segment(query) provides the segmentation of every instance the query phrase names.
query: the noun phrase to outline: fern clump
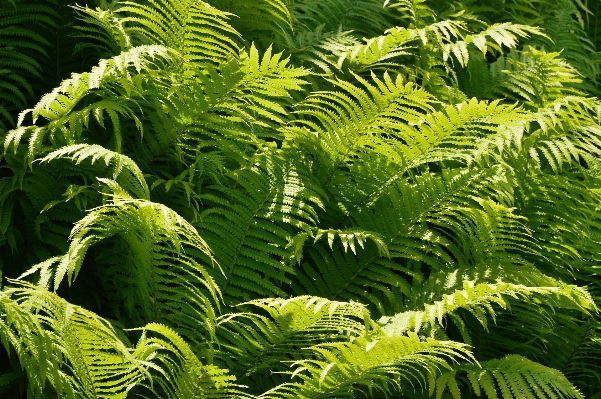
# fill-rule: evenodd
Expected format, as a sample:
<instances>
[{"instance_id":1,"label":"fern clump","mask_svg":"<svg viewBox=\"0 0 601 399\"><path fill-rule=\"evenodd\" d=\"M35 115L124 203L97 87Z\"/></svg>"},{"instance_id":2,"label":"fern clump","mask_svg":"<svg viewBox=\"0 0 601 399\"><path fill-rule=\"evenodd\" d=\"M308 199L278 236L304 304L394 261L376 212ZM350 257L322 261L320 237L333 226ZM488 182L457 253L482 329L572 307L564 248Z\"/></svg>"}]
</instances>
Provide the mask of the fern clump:
<instances>
[{"instance_id":1,"label":"fern clump","mask_svg":"<svg viewBox=\"0 0 601 399\"><path fill-rule=\"evenodd\" d=\"M601 284L599 280L601 173L601 112L598 58L601 34L597 3L576 1L280 0L168 0L126 1L0 0L0 315L0 398L199 398L281 399L356 398L517 399L598 398L601 390Z\"/></svg>"}]
</instances>

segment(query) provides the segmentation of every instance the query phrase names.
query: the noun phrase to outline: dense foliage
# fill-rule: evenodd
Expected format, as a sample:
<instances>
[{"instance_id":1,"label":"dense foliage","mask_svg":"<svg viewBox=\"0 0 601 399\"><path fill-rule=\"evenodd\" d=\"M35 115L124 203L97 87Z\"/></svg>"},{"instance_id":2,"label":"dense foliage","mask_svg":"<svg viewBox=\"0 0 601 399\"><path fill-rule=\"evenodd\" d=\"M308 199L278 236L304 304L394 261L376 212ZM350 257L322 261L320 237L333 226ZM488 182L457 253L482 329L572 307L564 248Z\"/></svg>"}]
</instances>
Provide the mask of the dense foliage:
<instances>
[{"instance_id":1,"label":"dense foliage","mask_svg":"<svg viewBox=\"0 0 601 399\"><path fill-rule=\"evenodd\" d=\"M601 217L601 104L600 100L601 1L595 0L326 0L152 0L128 1L0 0L0 277L0 398L245 398L270 399L367 398L601 398Z\"/></svg>"}]
</instances>

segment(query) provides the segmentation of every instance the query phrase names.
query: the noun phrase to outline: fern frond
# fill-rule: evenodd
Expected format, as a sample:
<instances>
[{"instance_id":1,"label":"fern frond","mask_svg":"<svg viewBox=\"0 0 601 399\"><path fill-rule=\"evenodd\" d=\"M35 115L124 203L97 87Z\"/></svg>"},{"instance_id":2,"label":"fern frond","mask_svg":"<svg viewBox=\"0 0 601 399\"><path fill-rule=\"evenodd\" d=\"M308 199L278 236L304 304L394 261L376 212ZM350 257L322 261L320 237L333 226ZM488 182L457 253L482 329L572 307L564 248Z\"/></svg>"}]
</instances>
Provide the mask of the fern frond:
<instances>
[{"instance_id":1,"label":"fern frond","mask_svg":"<svg viewBox=\"0 0 601 399\"><path fill-rule=\"evenodd\" d=\"M0 5L0 42L2 46L0 50L0 131L14 127L14 121L19 109L25 109L34 97L34 85L38 85L42 79L42 70L44 62L49 56L50 43L43 33L46 30L56 27L59 18L53 1L44 1L33 4L22 1L14 1L1 0Z\"/></svg>"},{"instance_id":2,"label":"fern frond","mask_svg":"<svg viewBox=\"0 0 601 399\"><path fill-rule=\"evenodd\" d=\"M66 254L35 266L22 277L39 272L41 286L53 286L56 291L65 277L71 285L80 271L86 255L97 246L101 248L95 263L86 267L100 269L83 273L94 275L98 278L110 297L104 300L116 315L124 314L130 320L126 325L149 322L164 322L187 334L190 340L197 342L205 333L207 338L214 335L214 307L219 306L220 292L207 269L215 267L209 248L193 227L174 212L163 205L145 201L114 196L113 202L92 210L73 227L69 249ZM206 263L202 266L196 259ZM99 245L107 241L109 245Z\"/></svg>"},{"instance_id":3,"label":"fern frond","mask_svg":"<svg viewBox=\"0 0 601 399\"><path fill-rule=\"evenodd\" d=\"M421 278L421 273L415 270L412 262L423 263L433 270L448 268L481 260L495 251L480 253L474 248L484 248L498 240L499 250L510 242L503 236L510 230L517 228L522 229L521 239L527 238L529 234L510 212L504 213L503 209L481 208L490 219L483 225L475 221L484 215L479 212L473 213L478 204L473 195L478 192L482 198L495 195L503 178L497 170L467 171L454 175L424 175L413 183L402 180L396 182L368 209L357 209L350 214L351 220L362 229L379 234L388 249L391 258L381 256L376 246L369 243L364 250L357 250L357 256L345 251L336 242L332 250L319 242L310 246L306 242L303 260L295 272L299 286L294 285L292 289L299 295L303 292L338 300L351 300L360 297L363 302L373 304L381 315L401 311L404 305L400 299L405 295L410 296L410 285L407 281L407 277ZM469 241L478 237L489 237L490 241L479 243ZM512 244L519 248L519 239ZM495 221L496 217L506 218Z\"/></svg>"},{"instance_id":4,"label":"fern frond","mask_svg":"<svg viewBox=\"0 0 601 399\"><path fill-rule=\"evenodd\" d=\"M293 237L286 248L291 248L290 262L296 262L300 264L302 257L303 248L307 239L312 238L314 244L322 238L326 236L331 250L333 246L336 237L339 237L345 252L350 248L354 255L358 254L355 241L362 250L365 246L365 243L369 240L377 245L380 255L390 255L386 245L381 237L375 233L359 229L349 229L339 230L331 229L325 230L321 229L317 229L301 233Z\"/></svg>"},{"instance_id":5,"label":"fern frond","mask_svg":"<svg viewBox=\"0 0 601 399\"><path fill-rule=\"evenodd\" d=\"M273 38L292 31L292 19L289 8L289 1L285 0L267 0L263 1L239 0L233 2L226 0L210 0L207 2L223 11L236 15L239 18L233 18L230 23L242 36L247 42L260 41L270 45Z\"/></svg>"},{"instance_id":6,"label":"fern frond","mask_svg":"<svg viewBox=\"0 0 601 399\"><path fill-rule=\"evenodd\" d=\"M389 27L388 22L391 16L389 10L385 7L383 2L378 0L355 1L351 0L334 0L326 2L322 2L318 0L296 0L291 2L290 9L294 27L305 27L311 31L323 24L326 32L341 30L352 30L359 40L363 37L371 37L379 34Z\"/></svg>"},{"instance_id":7,"label":"fern frond","mask_svg":"<svg viewBox=\"0 0 601 399\"><path fill-rule=\"evenodd\" d=\"M147 363L133 355L120 335L111 324L91 312L69 303L56 295L38 287L24 284L8 288L1 293L0 329L5 346L10 342L18 353L25 350L30 360L22 362L29 374L30 389L42 386L46 377L60 397L126 398L128 392L135 384L148 377ZM31 369L35 360L39 362L35 369Z\"/></svg>"},{"instance_id":8,"label":"fern frond","mask_svg":"<svg viewBox=\"0 0 601 399\"><path fill-rule=\"evenodd\" d=\"M314 29L296 30L294 34L286 33L279 38L280 46L286 47L291 54L292 59L300 65L308 64L318 68L325 73L333 73L339 69L337 62L339 58L348 48L358 44L358 40L352 35L352 31L343 31L339 29L335 31L325 31L325 25L322 24Z\"/></svg>"},{"instance_id":9,"label":"fern frond","mask_svg":"<svg viewBox=\"0 0 601 399\"><path fill-rule=\"evenodd\" d=\"M221 64L218 68L208 67L192 79L178 85L182 103L173 107L181 120L184 132L181 137L183 148L192 148L196 149L205 147L217 149L220 154L237 163L231 167L245 166L257 148L264 148L266 141L278 140L280 135L275 128L286 121L293 92L302 90L310 71L302 68L295 68L289 65L289 59L282 58L282 53L273 54L271 46L262 55L253 44L249 50L242 51L238 59L231 59Z\"/></svg>"},{"instance_id":10,"label":"fern frond","mask_svg":"<svg viewBox=\"0 0 601 399\"><path fill-rule=\"evenodd\" d=\"M456 399L460 399L461 395L456 378L456 373L467 373L467 379L465 383L476 395L486 394L488 398L516 399L526 398L530 399L547 397L552 398L585 398L578 389L571 384L563 374L556 370L544 366L517 355L510 355L500 359L480 363L480 367L472 365L456 367L453 372L443 372L436 382L437 398L441 398L444 391L448 388Z\"/></svg>"},{"instance_id":11,"label":"fern frond","mask_svg":"<svg viewBox=\"0 0 601 399\"><path fill-rule=\"evenodd\" d=\"M320 356L320 360L305 360L294 363L297 367L293 374L293 378L300 378L302 382L284 384L258 397L260 398L271 399L335 397L354 397L361 393L372 393L380 392L386 395L399 391L410 390L416 386L424 387L431 384L436 377L442 370L450 368L450 364L457 358L472 360L472 356L467 347L457 343L430 339L421 341L416 335L397 337L385 337L370 341L359 338L351 343L339 343L325 344L311 348Z\"/></svg>"},{"instance_id":12,"label":"fern frond","mask_svg":"<svg viewBox=\"0 0 601 399\"><path fill-rule=\"evenodd\" d=\"M230 177L231 184L211 187L206 194L202 195L203 200L211 206L200 215L200 221L197 225L202 236L207 240L218 262L223 268L224 274L214 276L222 291L227 304L234 304L242 300L257 299L260 294L271 293L277 295L283 295L280 284L288 279L287 274L293 270L281 259L286 255L287 238L293 231L314 227L317 221L316 209L323 206L320 193L311 185L304 167L291 153L280 154L276 150L255 156L250 166L232 173ZM262 252L258 256L257 248Z\"/></svg>"},{"instance_id":13,"label":"fern frond","mask_svg":"<svg viewBox=\"0 0 601 399\"><path fill-rule=\"evenodd\" d=\"M29 377L29 395L40 395L46 380L50 383L59 397L74 398L84 397L97 398L127 398L133 392L140 393L145 397L177 399L182 398L221 398L227 395L244 396L233 382L235 378L223 370L211 365L203 365L186 342L174 331L163 325L152 323L142 328L143 334L136 346L132 348L124 334L98 315L72 304L40 287L13 282L17 286L5 288L0 294L0 335L5 346L16 350Z\"/></svg>"},{"instance_id":14,"label":"fern frond","mask_svg":"<svg viewBox=\"0 0 601 399\"><path fill-rule=\"evenodd\" d=\"M196 64L211 63L218 63L224 61L229 57L237 54L238 45L235 40L239 34L229 25L227 21L230 14L223 12L202 1L192 0L177 1L171 0L149 0L146 4L124 1L119 9L119 13L128 13L120 20L125 26L125 31L129 36L139 35L153 44L166 46L177 51L182 54L186 61Z\"/></svg>"},{"instance_id":15,"label":"fern frond","mask_svg":"<svg viewBox=\"0 0 601 399\"><path fill-rule=\"evenodd\" d=\"M576 286L538 287L530 287L508 283L486 284L475 284L469 281L463 281L463 290L456 291L449 295L443 295L442 300L426 305L424 311L411 311L403 312L391 317L383 317L378 322L383 324L382 329L387 336L397 336L411 330L417 333L427 323L432 327L437 322L442 325L444 317L460 308L468 310L486 328L487 324L486 317L487 312L495 321L495 313L492 304L496 304L504 309L509 308L504 296L525 300L536 294L540 295L541 300L559 307L573 306L587 312L597 308L590 294Z\"/></svg>"},{"instance_id":16,"label":"fern frond","mask_svg":"<svg viewBox=\"0 0 601 399\"><path fill-rule=\"evenodd\" d=\"M369 82L357 76L363 87L354 85L344 81L330 81L338 91L316 92L299 104L296 112L299 118L291 123L291 127L283 129L288 135L290 142L298 141L306 143L304 147L315 148L315 155L318 162L320 183L335 197L352 203L378 190L391 177L389 171L404 167L423 152L420 144L428 145L429 136L424 138L418 135L414 126L419 124L427 114L433 111L434 102L432 96L412 83L406 83L400 75L394 80L385 73L382 80L372 75L373 82ZM351 193L360 198L343 198ZM388 163L387 167L379 168L375 165ZM357 189L349 190L351 186Z\"/></svg>"},{"instance_id":17,"label":"fern frond","mask_svg":"<svg viewBox=\"0 0 601 399\"><path fill-rule=\"evenodd\" d=\"M490 66L493 79L498 82L492 89L509 98L525 100L526 104L536 109L569 95L579 95L580 91L570 85L582 82L580 75L569 63L559 57L560 53L549 53L531 48L521 52L512 52L506 57L501 57Z\"/></svg>"},{"instance_id":18,"label":"fern frond","mask_svg":"<svg viewBox=\"0 0 601 399\"><path fill-rule=\"evenodd\" d=\"M149 200L149 190L142 172L134 161L130 158L124 155L107 149L99 145L77 144L76 145L68 146L52 152L39 160L42 163L47 163L57 159L65 158L69 158L77 165L84 161L89 159L92 165L99 160L103 160L107 168L112 162L113 166L112 179L120 183L122 187L128 188L140 199Z\"/></svg>"},{"instance_id":19,"label":"fern frond","mask_svg":"<svg viewBox=\"0 0 601 399\"><path fill-rule=\"evenodd\" d=\"M451 54L455 56L461 65L461 66L466 67L469 61L469 52L467 47L471 42L485 57L491 48L501 54L505 47L509 49L516 49L519 43L519 38L528 38L532 35L546 36L540 28L527 25L514 24L510 23L498 23L487 27L486 29L476 34L468 35L461 40L444 46L443 56L443 60L447 60Z\"/></svg>"},{"instance_id":20,"label":"fern frond","mask_svg":"<svg viewBox=\"0 0 601 399\"><path fill-rule=\"evenodd\" d=\"M589 81L595 79L601 71L598 65L594 63L595 57L595 46L584 29L583 13L576 1L559 1L554 3L550 3L545 13L540 16L536 22L546 31L552 41L544 40L540 37L531 39L528 44L537 47L545 48L550 52L561 52L562 58L572 65L583 76L587 78L581 87L594 90L594 83Z\"/></svg>"},{"instance_id":21,"label":"fern frond","mask_svg":"<svg viewBox=\"0 0 601 399\"><path fill-rule=\"evenodd\" d=\"M81 137L83 129L87 127L92 117L103 128L105 112L110 118L113 126L115 147L120 153L121 145L121 132L119 120L119 114L127 116L137 122L138 128L143 128L133 109L137 104L131 101L132 93L138 92L141 78L134 79L131 74L132 69L138 73L150 67L156 61L169 59L171 53L169 49L158 46L139 46L110 59L103 60L88 73L75 74L42 98L34 108L23 112L20 117L19 126L23 123L25 116L31 113L34 124L40 116L48 120L48 124L42 127L30 126L20 126L7 134L4 141L4 151L12 150L16 153L22 140L27 136L28 144L27 159L30 165L45 145L47 136L55 146L75 144ZM113 91L122 92L115 96L101 95ZM89 103L84 102L86 98L92 99ZM94 95L99 95L99 99L93 99Z\"/></svg>"},{"instance_id":22,"label":"fern frond","mask_svg":"<svg viewBox=\"0 0 601 399\"><path fill-rule=\"evenodd\" d=\"M75 27L79 32L77 37L83 39L87 39L87 42L81 42L75 51L81 51L85 48L92 48L100 54L101 58L107 58L115 56L130 49L132 45L130 36L126 33L123 21L115 15L114 11L99 8L93 9L76 5L72 7L76 10L79 20L83 22Z\"/></svg>"},{"instance_id":23,"label":"fern frond","mask_svg":"<svg viewBox=\"0 0 601 399\"><path fill-rule=\"evenodd\" d=\"M227 371L210 364L203 364L192 349L180 335L166 326L155 323L150 323L140 329L143 333L135 348L134 355L145 358L160 374L144 384L149 392L161 392L156 397L172 399L186 398L195 399L246 398L251 398L242 392L239 385L235 384L236 378ZM160 391L154 387L161 387Z\"/></svg>"},{"instance_id":24,"label":"fern frond","mask_svg":"<svg viewBox=\"0 0 601 399\"><path fill-rule=\"evenodd\" d=\"M284 362L303 360L308 354L306 348L324 342L341 342L368 334L370 328L374 327L366 308L358 303L338 302L316 297L302 296L288 299L261 299L238 305L246 312L227 314L220 317L216 333L220 344L220 357L224 363L240 377L240 382L252 381L253 386L263 386L268 375L278 371L287 371Z\"/></svg>"}]
</instances>

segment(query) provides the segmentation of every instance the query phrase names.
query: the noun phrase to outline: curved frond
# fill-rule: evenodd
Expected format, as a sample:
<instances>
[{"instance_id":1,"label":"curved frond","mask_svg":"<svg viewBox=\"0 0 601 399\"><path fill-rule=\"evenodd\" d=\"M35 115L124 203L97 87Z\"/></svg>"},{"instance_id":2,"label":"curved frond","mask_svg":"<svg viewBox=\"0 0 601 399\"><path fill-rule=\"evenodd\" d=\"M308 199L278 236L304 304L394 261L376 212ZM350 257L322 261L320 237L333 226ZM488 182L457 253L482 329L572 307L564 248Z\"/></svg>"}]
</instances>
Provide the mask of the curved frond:
<instances>
[{"instance_id":1,"label":"curved frond","mask_svg":"<svg viewBox=\"0 0 601 399\"><path fill-rule=\"evenodd\" d=\"M488 398L516 399L526 398L530 399L546 397L553 398L585 398L582 394L558 371L533 362L523 357L515 355L510 355L504 358L481 363L479 367L473 365L456 367L455 371L443 373L437 380L437 398L441 398L444 391L448 388L456 399L462 398L455 375L465 373L469 383L464 383L477 395L486 394Z\"/></svg>"},{"instance_id":2,"label":"curved frond","mask_svg":"<svg viewBox=\"0 0 601 399\"><path fill-rule=\"evenodd\" d=\"M305 360L294 363L297 367L293 374L294 378L299 378L302 382L284 384L260 396L259 398L272 399L300 398L304 399L326 397L352 398L361 393L372 393L379 392L389 395L394 392L414 389L417 385L425 388L433 382L438 374L459 358L470 361L472 357L466 346L451 342L437 341L432 339L422 340L414 336L385 337L374 340L358 339L351 343L335 343L316 346L311 349L321 356L319 360Z\"/></svg>"}]
</instances>

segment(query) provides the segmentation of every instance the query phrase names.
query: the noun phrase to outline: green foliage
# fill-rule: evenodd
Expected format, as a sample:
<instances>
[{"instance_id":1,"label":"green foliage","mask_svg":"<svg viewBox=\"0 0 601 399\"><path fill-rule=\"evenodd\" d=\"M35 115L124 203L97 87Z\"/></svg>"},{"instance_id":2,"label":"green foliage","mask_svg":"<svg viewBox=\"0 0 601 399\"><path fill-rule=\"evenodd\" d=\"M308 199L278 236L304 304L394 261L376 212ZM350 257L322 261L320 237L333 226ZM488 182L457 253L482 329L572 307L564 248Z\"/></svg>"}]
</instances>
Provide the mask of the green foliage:
<instances>
[{"instance_id":1,"label":"green foliage","mask_svg":"<svg viewBox=\"0 0 601 399\"><path fill-rule=\"evenodd\" d=\"M601 104L598 99L599 2L569 1L283 0L91 1L79 5L66 1L0 0L0 222L0 397L12 398L386 398L596 398L601 390L600 284Z\"/></svg>"}]
</instances>

